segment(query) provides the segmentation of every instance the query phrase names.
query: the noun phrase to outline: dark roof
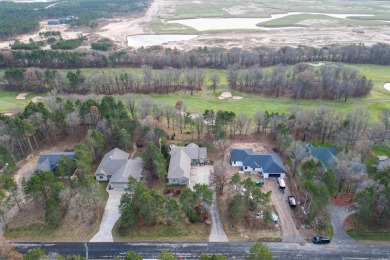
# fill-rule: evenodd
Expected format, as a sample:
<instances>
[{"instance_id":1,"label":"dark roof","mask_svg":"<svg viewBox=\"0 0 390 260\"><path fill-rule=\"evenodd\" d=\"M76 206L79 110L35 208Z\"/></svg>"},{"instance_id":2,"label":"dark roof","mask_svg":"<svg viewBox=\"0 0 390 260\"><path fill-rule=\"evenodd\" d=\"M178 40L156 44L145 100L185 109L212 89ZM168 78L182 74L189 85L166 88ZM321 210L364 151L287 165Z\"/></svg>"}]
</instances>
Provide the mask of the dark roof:
<instances>
[{"instance_id":1,"label":"dark roof","mask_svg":"<svg viewBox=\"0 0 390 260\"><path fill-rule=\"evenodd\" d=\"M54 169L57 165L62 156L65 156L69 158L69 159L73 159L74 157L74 152L53 152L49 153L42 153L39 158L37 165L37 170L40 171L53 171Z\"/></svg>"},{"instance_id":2,"label":"dark roof","mask_svg":"<svg viewBox=\"0 0 390 260\"><path fill-rule=\"evenodd\" d=\"M264 173L285 173L286 171L284 167L283 163L279 155L275 153L271 154L254 154L252 149L231 149L231 161L242 161L244 166L248 166L252 168L258 168L262 167Z\"/></svg>"},{"instance_id":3,"label":"dark roof","mask_svg":"<svg viewBox=\"0 0 390 260\"><path fill-rule=\"evenodd\" d=\"M312 157L322 162L323 164L326 168L330 168L332 159L333 160L337 160L337 156L336 158L337 152L336 147L315 147L309 144L305 146L304 154L305 153L304 157Z\"/></svg>"}]
</instances>

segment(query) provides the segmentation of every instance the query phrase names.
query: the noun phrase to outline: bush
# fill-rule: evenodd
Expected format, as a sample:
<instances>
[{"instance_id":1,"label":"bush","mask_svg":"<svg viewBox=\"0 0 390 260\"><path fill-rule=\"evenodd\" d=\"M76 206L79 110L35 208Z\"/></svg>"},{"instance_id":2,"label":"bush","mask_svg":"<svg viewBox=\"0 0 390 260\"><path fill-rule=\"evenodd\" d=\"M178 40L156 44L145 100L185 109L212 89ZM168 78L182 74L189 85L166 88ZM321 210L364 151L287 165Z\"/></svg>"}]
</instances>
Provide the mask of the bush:
<instances>
[{"instance_id":1,"label":"bush","mask_svg":"<svg viewBox=\"0 0 390 260\"><path fill-rule=\"evenodd\" d=\"M51 45L51 48L55 50L59 49L66 50L70 50L75 49L81 46L83 40L79 38L77 39L62 40L58 42Z\"/></svg>"},{"instance_id":2,"label":"bush","mask_svg":"<svg viewBox=\"0 0 390 260\"><path fill-rule=\"evenodd\" d=\"M95 50L107 51L108 49L112 47L112 44L110 43L99 42L97 43L92 43L91 46L92 49Z\"/></svg>"}]
</instances>

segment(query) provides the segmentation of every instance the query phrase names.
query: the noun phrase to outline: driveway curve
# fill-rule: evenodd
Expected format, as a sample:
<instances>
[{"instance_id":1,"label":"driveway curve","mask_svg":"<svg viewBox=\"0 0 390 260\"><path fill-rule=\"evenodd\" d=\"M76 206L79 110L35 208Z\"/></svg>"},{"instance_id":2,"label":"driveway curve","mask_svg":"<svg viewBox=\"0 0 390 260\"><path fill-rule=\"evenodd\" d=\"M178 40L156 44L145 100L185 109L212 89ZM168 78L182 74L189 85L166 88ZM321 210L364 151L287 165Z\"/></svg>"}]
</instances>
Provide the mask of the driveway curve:
<instances>
[{"instance_id":1,"label":"driveway curve","mask_svg":"<svg viewBox=\"0 0 390 260\"><path fill-rule=\"evenodd\" d=\"M100 226L99 231L95 235L89 242L113 242L112 230L116 222L119 220L120 216L119 208L121 196L125 193L125 189L114 189L112 190L107 190L109 197L106 204L103 217Z\"/></svg>"},{"instance_id":2,"label":"driveway curve","mask_svg":"<svg viewBox=\"0 0 390 260\"><path fill-rule=\"evenodd\" d=\"M327 209L331 218L331 222L333 230L333 237L332 242L339 244L353 244L357 243L357 241L351 238L347 233L344 228L344 222L348 216L349 216L355 213L356 211L351 209L350 206L344 206L342 207L331 204L332 205L328 205Z\"/></svg>"}]
</instances>

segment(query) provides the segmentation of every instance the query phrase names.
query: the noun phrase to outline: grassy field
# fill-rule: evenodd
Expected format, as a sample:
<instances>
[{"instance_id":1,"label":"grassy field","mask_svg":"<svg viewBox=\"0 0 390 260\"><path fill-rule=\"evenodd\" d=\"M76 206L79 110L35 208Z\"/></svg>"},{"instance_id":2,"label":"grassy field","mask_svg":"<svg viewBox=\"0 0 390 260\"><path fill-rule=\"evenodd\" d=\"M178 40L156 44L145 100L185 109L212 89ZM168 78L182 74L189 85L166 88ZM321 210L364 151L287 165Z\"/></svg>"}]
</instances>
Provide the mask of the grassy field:
<instances>
[{"instance_id":1,"label":"grassy field","mask_svg":"<svg viewBox=\"0 0 390 260\"><path fill-rule=\"evenodd\" d=\"M378 120L378 114L385 109L390 109L390 92L383 88L383 84L390 81L390 66L369 65L365 64L354 65L346 64L348 66L357 69L360 73L373 81L374 87L370 94L366 97L350 98L346 103L342 100L336 100L332 101L326 100L297 100L286 97L281 97L277 98L259 94L247 93L241 93L237 91L232 91L232 95L243 96L242 100L235 100L231 99L219 100L218 97L222 91L228 91L225 70L206 69L206 78L204 90L200 92L196 92L191 96L189 92L184 93L184 91L166 94L153 94L147 95L153 99L161 103L174 105L177 100L183 100L188 106L190 111L203 111L206 109L234 111L236 114L241 112L253 114L257 110L266 110L270 112L288 112L291 106L297 106L303 109L315 109L322 105L324 105L342 112L346 112L352 109L364 108L370 111L374 120ZM0 95L0 112L4 112L21 111L28 101L35 94L30 94L26 100L20 101L15 101L16 92L2 92ZM105 68L103 69L90 68L82 70L87 76L98 71L103 71L106 73L119 73L130 72L142 75L142 69L124 68ZM211 83L209 78L212 73L218 74L221 79L216 94L211 89ZM136 94L140 98L146 95ZM62 70L63 74L70 70Z\"/></svg>"},{"instance_id":2,"label":"grassy field","mask_svg":"<svg viewBox=\"0 0 390 260\"><path fill-rule=\"evenodd\" d=\"M143 241L166 242L170 241L193 242L201 242L208 241L208 238L210 230L210 226L206 224L202 223L188 224L183 220L179 220L173 225L164 225L150 226L140 225L133 227L129 229L126 235L122 236L118 234L118 230L117 223L112 230L114 241Z\"/></svg>"},{"instance_id":3,"label":"grassy field","mask_svg":"<svg viewBox=\"0 0 390 260\"><path fill-rule=\"evenodd\" d=\"M34 96L41 95L41 94L30 93L25 100L17 100L15 99L18 94L18 92L10 92L0 91L0 113L5 113L7 112L12 113L16 113L22 111L23 109L29 102Z\"/></svg>"},{"instance_id":4,"label":"grassy field","mask_svg":"<svg viewBox=\"0 0 390 260\"><path fill-rule=\"evenodd\" d=\"M347 233L353 238L357 240L370 241L390 241L390 233L389 231L385 232L366 232L361 230L353 229L352 230L348 230Z\"/></svg>"}]
</instances>

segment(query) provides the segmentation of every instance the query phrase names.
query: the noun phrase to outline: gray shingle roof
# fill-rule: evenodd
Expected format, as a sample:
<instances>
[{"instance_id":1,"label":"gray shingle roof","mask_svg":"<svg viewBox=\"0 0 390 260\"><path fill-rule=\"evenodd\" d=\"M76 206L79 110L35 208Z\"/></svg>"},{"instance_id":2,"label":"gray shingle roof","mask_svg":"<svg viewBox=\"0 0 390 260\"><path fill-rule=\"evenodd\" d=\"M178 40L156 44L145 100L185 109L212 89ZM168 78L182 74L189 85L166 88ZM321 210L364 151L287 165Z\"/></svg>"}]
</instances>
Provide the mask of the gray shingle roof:
<instances>
[{"instance_id":1,"label":"gray shingle roof","mask_svg":"<svg viewBox=\"0 0 390 260\"><path fill-rule=\"evenodd\" d=\"M55 167L56 167L62 156L65 156L69 158L69 159L73 159L74 157L74 152L51 152L47 153L42 153L38 159L37 168L36 170L43 171L53 171Z\"/></svg>"},{"instance_id":2,"label":"gray shingle roof","mask_svg":"<svg viewBox=\"0 0 390 260\"><path fill-rule=\"evenodd\" d=\"M207 148L205 147L197 147L191 146L194 144L191 144L185 147L179 147L175 146L171 148L171 153L175 152L173 151L181 150L185 151L190 158L192 160L207 159Z\"/></svg>"},{"instance_id":3,"label":"gray shingle roof","mask_svg":"<svg viewBox=\"0 0 390 260\"><path fill-rule=\"evenodd\" d=\"M120 149L116 148L114 148L114 149L107 153L106 153L98 167L95 173L95 176L99 174L110 175L114 175L116 171L120 168L126 163L129 156L129 154Z\"/></svg>"},{"instance_id":4,"label":"gray shingle roof","mask_svg":"<svg viewBox=\"0 0 390 260\"><path fill-rule=\"evenodd\" d=\"M185 177L189 179L190 179L191 161L191 159L186 152L182 149L173 149L171 152L171 157L169 167L168 175L168 179L175 178L180 178Z\"/></svg>"},{"instance_id":5,"label":"gray shingle roof","mask_svg":"<svg viewBox=\"0 0 390 260\"><path fill-rule=\"evenodd\" d=\"M248 166L252 168L258 168L262 167L264 173L285 173L286 171L284 167L283 163L279 155L275 153L273 154L255 154L252 149L232 149L230 159L232 161L242 161L244 166Z\"/></svg>"},{"instance_id":6,"label":"gray shingle roof","mask_svg":"<svg viewBox=\"0 0 390 260\"><path fill-rule=\"evenodd\" d=\"M115 174L113 174L110 180L111 184L113 182L123 182L127 183L130 176L132 176L138 180L141 174L142 170L142 160L141 158L137 158L132 160L127 160L122 164L120 168L116 170Z\"/></svg>"}]
</instances>

